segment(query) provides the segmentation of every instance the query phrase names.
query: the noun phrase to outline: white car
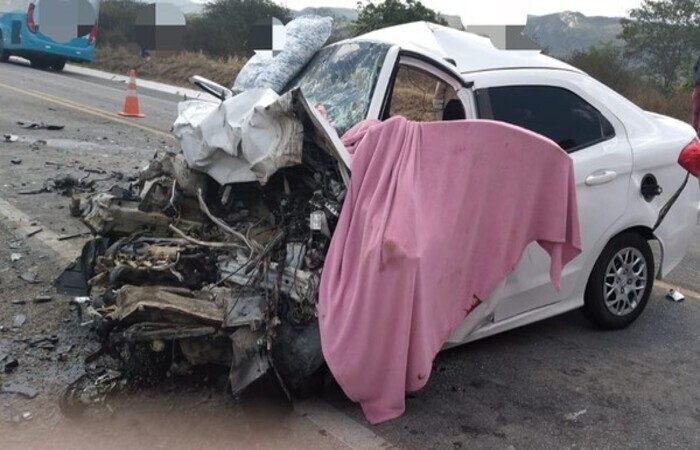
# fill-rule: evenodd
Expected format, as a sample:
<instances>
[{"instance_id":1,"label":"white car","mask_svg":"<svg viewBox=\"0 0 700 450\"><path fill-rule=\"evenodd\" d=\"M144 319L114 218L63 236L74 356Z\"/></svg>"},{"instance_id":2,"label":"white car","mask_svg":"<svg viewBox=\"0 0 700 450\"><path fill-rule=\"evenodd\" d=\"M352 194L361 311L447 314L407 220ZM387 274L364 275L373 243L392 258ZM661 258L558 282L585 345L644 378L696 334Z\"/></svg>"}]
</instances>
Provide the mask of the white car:
<instances>
[{"instance_id":1,"label":"white car","mask_svg":"<svg viewBox=\"0 0 700 450\"><path fill-rule=\"evenodd\" d=\"M583 307L587 316L598 326L609 329L626 327L641 314L650 296L655 277L665 276L683 260L696 224L700 200L699 184L677 162L682 151L698 151L695 131L687 123L645 111L612 90L574 67L533 51L499 51L485 38L429 23L420 22L383 29L323 48L289 87L300 87L310 104L322 104L339 135L365 118L383 119L399 114L417 120L492 119L522 126L550 138L569 153L574 162L583 252L564 268L560 291L555 290L549 279L549 256L536 244L529 245L519 265L489 300L477 307L453 333L445 346L455 346ZM649 241L659 241L661 257L655 262Z\"/></svg>"}]
</instances>

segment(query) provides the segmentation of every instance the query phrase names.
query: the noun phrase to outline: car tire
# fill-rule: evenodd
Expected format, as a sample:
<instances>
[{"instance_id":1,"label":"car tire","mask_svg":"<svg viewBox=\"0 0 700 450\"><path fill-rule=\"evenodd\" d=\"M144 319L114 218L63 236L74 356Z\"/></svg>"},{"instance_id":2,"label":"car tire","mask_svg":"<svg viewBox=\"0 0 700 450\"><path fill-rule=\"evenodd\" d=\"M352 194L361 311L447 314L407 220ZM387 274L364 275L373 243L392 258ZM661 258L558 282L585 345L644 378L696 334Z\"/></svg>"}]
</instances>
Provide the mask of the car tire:
<instances>
[{"instance_id":1,"label":"car tire","mask_svg":"<svg viewBox=\"0 0 700 450\"><path fill-rule=\"evenodd\" d=\"M593 324L602 329L611 330L625 328L637 319L648 303L653 285L655 272L653 254L648 241L638 233L626 232L615 237L606 246L596 262L586 288L583 309L584 314Z\"/></svg>"},{"instance_id":2,"label":"car tire","mask_svg":"<svg viewBox=\"0 0 700 450\"><path fill-rule=\"evenodd\" d=\"M30 66L36 69L42 70L46 70L49 66L49 64L43 59L36 58L34 59L30 59Z\"/></svg>"},{"instance_id":3,"label":"car tire","mask_svg":"<svg viewBox=\"0 0 700 450\"><path fill-rule=\"evenodd\" d=\"M50 67L53 71L60 72L65 68L66 62L65 60L60 60L51 63Z\"/></svg>"},{"instance_id":4,"label":"car tire","mask_svg":"<svg viewBox=\"0 0 700 450\"><path fill-rule=\"evenodd\" d=\"M0 62L7 62L9 61L10 53L9 51L4 49L4 41L2 33L0 33Z\"/></svg>"}]
</instances>

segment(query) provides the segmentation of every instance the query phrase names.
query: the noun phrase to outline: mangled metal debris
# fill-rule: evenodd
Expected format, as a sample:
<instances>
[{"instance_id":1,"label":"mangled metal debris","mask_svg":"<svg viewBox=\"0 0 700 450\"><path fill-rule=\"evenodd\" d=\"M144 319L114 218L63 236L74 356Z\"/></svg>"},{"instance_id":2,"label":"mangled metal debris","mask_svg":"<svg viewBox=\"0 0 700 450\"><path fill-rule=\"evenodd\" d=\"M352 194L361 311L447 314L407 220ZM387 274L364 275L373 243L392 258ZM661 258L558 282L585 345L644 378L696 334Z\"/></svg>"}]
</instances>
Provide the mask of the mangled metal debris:
<instances>
[{"instance_id":1,"label":"mangled metal debris","mask_svg":"<svg viewBox=\"0 0 700 450\"><path fill-rule=\"evenodd\" d=\"M50 124L43 122L28 122L18 121L16 124L25 129L38 130L60 131L66 127L64 125Z\"/></svg>"},{"instance_id":2,"label":"mangled metal debris","mask_svg":"<svg viewBox=\"0 0 700 450\"><path fill-rule=\"evenodd\" d=\"M158 154L140 173L134 188L72 196L70 211L96 234L85 246L80 256L55 283L59 291L73 295L81 325L92 328L103 347L90 363L106 358L111 371L86 376L66 389L61 406L70 415L100 400L130 375L119 364L132 364L143 352L167 359L169 373L183 373L193 366L214 365L228 368L230 390L235 396L266 373L278 380L289 395L304 394L323 366L316 307L321 270L346 192L348 173L342 151L336 148L316 113L299 91L253 108L253 115L241 115L257 121L258 131L238 128L239 142L229 153L219 147L205 155L206 139L197 140L197 155L187 149L199 129L180 117L184 154ZM233 113L223 103L214 114L230 120Z\"/></svg>"},{"instance_id":3,"label":"mangled metal debris","mask_svg":"<svg viewBox=\"0 0 700 450\"><path fill-rule=\"evenodd\" d=\"M271 175L281 168L300 164L302 156L303 128L301 122L293 116L293 102L291 93L280 96L270 89L257 89L244 92L217 105L206 101L194 100L180 103L179 116L174 125L173 133L181 140L183 152L190 166L208 174L222 185L233 183L256 181L266 183Z\"/></svg>"}]
</instances>

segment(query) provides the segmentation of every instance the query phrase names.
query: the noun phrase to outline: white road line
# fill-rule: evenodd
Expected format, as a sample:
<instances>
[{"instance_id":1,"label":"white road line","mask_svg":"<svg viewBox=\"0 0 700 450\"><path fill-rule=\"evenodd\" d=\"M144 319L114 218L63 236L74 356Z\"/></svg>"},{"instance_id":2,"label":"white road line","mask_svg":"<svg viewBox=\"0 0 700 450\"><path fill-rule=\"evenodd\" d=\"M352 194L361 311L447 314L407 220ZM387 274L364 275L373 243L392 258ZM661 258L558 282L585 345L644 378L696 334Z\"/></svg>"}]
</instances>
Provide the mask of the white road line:
<instances>
[{"instance_id":1,"label":"white road line","mask_svg":"<svg viewBox=\"0 0 700 450\"><path fill-rule=\"evenodd\" d=\"M331 436L354 450L368 450L396 448L373 432L325 402L317 399L294 403L296 412L315 425L323 429ZM39 227L43 227L43 231L29 238L43 244L55 252L60 262L67 264L75 260L80 254L80 247L70 242L58 240L58 235L5 200L0 197L0 216L17 227L25 236Z\"/></svg>"},{"instance_id":2,"label":"white road line","mask_svg":"<svg viewBox=\"0 0 700 450\"><path fill-rule=\"evenodd\" d=\"M355 450L396 449L397 447L391 444L366 427L360 424L322 400L315 399L311 399L300 402L296 402L294 406L295 411L301 414L310 421L323 429L336 439Z\"/></svg>"},{"instance_id":3,"label":"white road line","mask_svg":"<svg viewBox=\"0 0 700 450\"><path fill-rule=\"evenodd\" d=\"M59 235L44 226L5 200L0 197L0 216L13 223L25 236L39 228L44 228L41 232L27 239L30 240L36 240L56 252L58 259L63 263L70 263L80 254L81 248L72 243L58 240ZM37 225L30 225L35 222Z\"/></svg>"}]
</instances>

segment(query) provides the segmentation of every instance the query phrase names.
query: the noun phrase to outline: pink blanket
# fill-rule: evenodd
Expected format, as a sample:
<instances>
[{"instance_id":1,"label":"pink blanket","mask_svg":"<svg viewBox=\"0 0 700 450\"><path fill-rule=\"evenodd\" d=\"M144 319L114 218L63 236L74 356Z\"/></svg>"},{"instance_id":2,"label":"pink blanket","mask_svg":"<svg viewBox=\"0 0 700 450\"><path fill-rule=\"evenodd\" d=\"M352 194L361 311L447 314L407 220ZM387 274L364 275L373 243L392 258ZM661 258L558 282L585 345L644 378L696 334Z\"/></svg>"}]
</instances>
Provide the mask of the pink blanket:
<instances>
[{"instance_id":1,"label":"pink blanket","mask_svg":"<svg viewBox=\"0 0 700 450\"><path fill-rule=\"evenodd\" d=\"M405 410L404 393L422 388L430 376L432 362L452 330L514 270L526 246L536 240L551 256L550 278L558 289L562 267L581 251L572 159L551 141L515 126L489 121L472 121L416 123L397 116L384 122L365 121L344 134L343 141L353 155L353 172L349 190L325 263L320 287L319 316L323 353L333 375L350 398L360 403L368 420L374 424L400 416Z\"/></svg>"}]
</instances>

